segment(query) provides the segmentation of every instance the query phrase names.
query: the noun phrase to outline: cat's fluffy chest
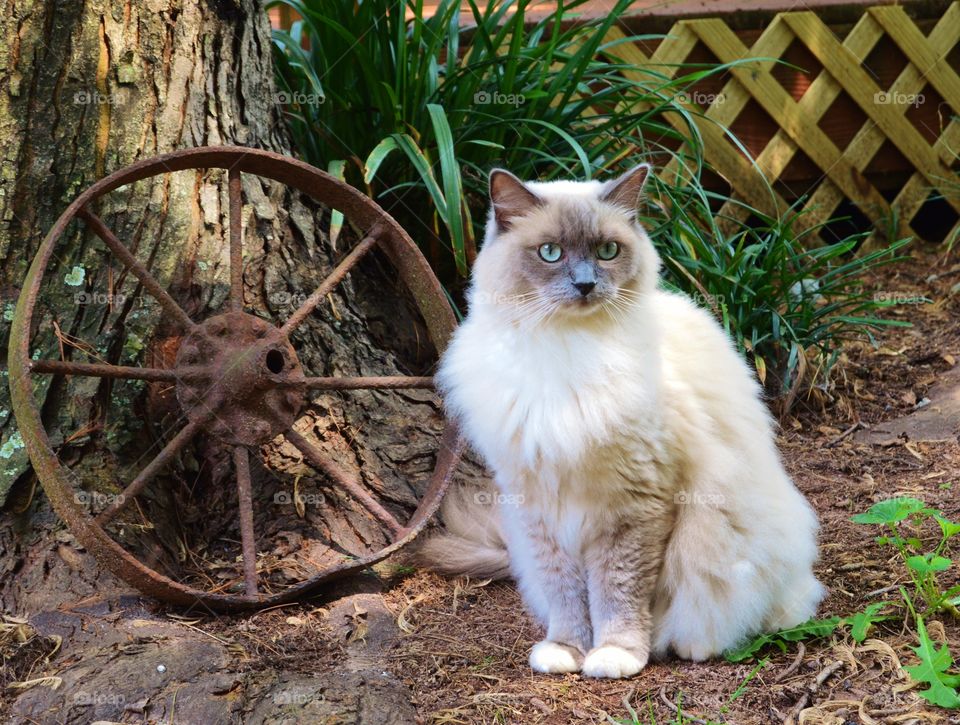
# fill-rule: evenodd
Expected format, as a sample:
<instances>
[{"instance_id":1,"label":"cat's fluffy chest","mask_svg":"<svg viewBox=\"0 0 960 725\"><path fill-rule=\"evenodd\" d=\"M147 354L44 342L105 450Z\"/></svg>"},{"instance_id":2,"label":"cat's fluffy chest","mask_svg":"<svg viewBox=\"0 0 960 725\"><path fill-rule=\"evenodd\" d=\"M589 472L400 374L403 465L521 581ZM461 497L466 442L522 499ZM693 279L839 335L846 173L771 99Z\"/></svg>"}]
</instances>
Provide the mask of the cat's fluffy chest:
<instances>
[{"instance_id":1,"label":"cat's fluffy chest","mask_svg":"<svg viewBox=\"0 0 960 725\"><path fill-rule=\"evenodd\" d=\"M655 336L641 321L634 325L577 326L527 330L498 321L494 316L474 313L457 333L443 360L439 378L448 408L460 420L469 439L499 475L520 475L530 470L542 474L549 468L561 472L583 464L585 456L616 443L618 435L635 428L637 420L655 416L659 381Z\"/></svg>"}]
</instances>

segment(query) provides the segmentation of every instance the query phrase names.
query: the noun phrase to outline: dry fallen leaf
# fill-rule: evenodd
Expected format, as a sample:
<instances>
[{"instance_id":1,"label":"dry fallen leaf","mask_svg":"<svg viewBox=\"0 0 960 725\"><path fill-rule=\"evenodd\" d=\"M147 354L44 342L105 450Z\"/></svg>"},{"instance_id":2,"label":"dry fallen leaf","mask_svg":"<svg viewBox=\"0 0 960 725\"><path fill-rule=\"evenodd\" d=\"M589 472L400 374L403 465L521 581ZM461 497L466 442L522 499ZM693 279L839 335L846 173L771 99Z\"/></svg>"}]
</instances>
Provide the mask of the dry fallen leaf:
<instances>
[{"instance_id":1,"label":"dry fallen leaf","mask_svg":"<svg viewBox=\"0 0 960 725\"><path fill-rule=\"evenodd\" d=\"M924 461L924 458L918 450L916 444L912 442L904 442L904 448L919 461Z\"/></svg>"},{"instance_id":2,"label":"dry fallen leaf","mask_svg":"<svg viewBox=\"0 0 960 725\"><path fill-rule=\"evenodd\" d=\"M36 686L45 686L50 687L55 690L62 684L62 678L51 676L49 677L42 677L26 681L18 682L12 682L7 685L7 689L18 690L26 690Z\"/></svg>"}]
</instances>

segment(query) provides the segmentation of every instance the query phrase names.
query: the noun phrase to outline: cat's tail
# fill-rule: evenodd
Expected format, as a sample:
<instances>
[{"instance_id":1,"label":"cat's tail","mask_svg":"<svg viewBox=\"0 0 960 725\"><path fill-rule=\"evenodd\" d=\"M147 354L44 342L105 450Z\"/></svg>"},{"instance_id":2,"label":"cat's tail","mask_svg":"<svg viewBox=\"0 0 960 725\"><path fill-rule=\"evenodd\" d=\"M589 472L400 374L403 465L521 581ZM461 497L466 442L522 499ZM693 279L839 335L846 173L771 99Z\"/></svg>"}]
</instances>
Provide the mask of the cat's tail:
<instances>
[{"instance_id":1,"label":"cat's tail","mask_svg":"<svg viewBox=\"0 0 960 725\"><path fill-rule=\"evenodd\" d=\"M501 521L495 504L496 496L488 489L466 486L453 486L447 493L441 507L441 515L445 529L433 534L420 545L411 557L414 564L447 576L468 576L481 579L505 579L511 576L507 550Z\"/></svg>"}]
</instances>

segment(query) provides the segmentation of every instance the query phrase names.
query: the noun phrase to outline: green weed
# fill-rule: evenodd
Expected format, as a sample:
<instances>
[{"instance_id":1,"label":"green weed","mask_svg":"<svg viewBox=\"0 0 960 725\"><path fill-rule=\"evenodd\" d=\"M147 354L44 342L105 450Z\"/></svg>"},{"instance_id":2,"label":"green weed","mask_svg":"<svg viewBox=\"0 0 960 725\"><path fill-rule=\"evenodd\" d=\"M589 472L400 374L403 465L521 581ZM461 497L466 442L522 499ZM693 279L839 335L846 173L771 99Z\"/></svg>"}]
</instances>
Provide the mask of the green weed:
<instances>
[{"instance_id":1,"label":"green weed","mask_svg":"<svg viewBox=\"0 0 960 725\"><path fill-rule=\"evenodd\" d=\"M947 644L940 647L930 638L924 617L943 612L958 617L957 607L960 602L960 585L945 588L941 578L954 564L947 554L951 540L960 533L960 525L949 520L939 510L929 507L921 500L909 496L879 501L867 511L851 518L855 523L882 526L887 532L877 538L879 544L893 547L898 553L905 570L912 580L914 592L925 604L925 612L918 612L913 599L904 587L899 587L905 607L915 622L918 646L912 648L921 663L904 668L915 681L927 686L918 693L933 704L946 708L960 708L960 673L950 671L956 666ZM862 611L846 617L833 617L809 621L795 627L755 637L734 650L725 653L726 659L736 662L748 659L772 645L786 651L788 643L801 640L828 637L841 627L848 627L855 642L863 642L875 623L887 620L902 619L905 613L891 614L889 608L902 606L895 602L872 602ZM934 522L940 533L935 546L924 546L922 536L925 530L932 530Z\"/></svg>"}]
</instances>

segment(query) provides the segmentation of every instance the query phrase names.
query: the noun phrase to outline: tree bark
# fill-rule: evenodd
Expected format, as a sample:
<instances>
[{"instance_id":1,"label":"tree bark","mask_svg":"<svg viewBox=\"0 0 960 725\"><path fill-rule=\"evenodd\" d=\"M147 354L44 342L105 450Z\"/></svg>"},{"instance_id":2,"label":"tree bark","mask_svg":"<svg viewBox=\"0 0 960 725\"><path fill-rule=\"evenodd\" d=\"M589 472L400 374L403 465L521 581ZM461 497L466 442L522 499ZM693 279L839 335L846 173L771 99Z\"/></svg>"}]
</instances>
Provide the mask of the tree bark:
<instances>
[{"instance_id":1,"label":"tree bark","mask_svg":"<svg viewBox=\"0 0 960 725\"><path fill-rule=\"evenodd\" d=\"M269 23L258 0L151 0L144 2L10 0L0 27L0 170L0 287L3 291L3 351L20 282L43 236L69 202L93 181L141 158L184 147L233 144L290 152L274 90ZM138 182L115 192L101 203L97 213L196 320L211 315L223 305L229 288L226 175L215 170L205 174L184 171ZM117 364L170 365L179 342L178 334L122 267L79 223L66 234L46 275L33 345L43 356L92 361L79 349L86 344L100 357ZM313 405L300 425L346 466L361 469L365 480L402 522L413 511L433 464L442 417L432 392L312 395ZM115 493L150 459L138 460L173 435L177 407L172 391L163 385L105 384L75 377L45 390L44 415L59 456L79 476L79 487L93 494ZM424 327L381 258L369 258L293 336L307 375L427 374L435 355ZM0 536L0 604L9 611L32 611L121 586L77 551L69 532L51 533L57 525L32 474L3 388L0 394L0 499L8 525ZM254 468L258 549L278 571L276 585L318 566L325 557L356 554L386 544L385 531L353 501L329 489L289 446L271 445ZM281 321L317 286L351 242L349 228L335 250L328 239L329 211L275 183L244 174L244 280L248 310ZM202 439L149 489L141 504L156 528L131 536L130 547L165 573L183 579L199 560L229 565L237 554L228 542L239 542L234 479L228 451L214 439ZM318 504L300 512L271 505L275 494L290 491L316 491ZM340 540L340 552L309 544L304 529Z\"/></svg>"},{"instance_id":2,"label":"tree bark","mask_svg":"<svg viewBox=\"0 0 960 725\"><path fill-rule=\"evenodd\" d=\"M47 231L76 195L103 176L145 157L189 146L233 144L290 152L274 90L269 24L260 0L71 0L6 0L0 24L0 357L4 377L11 316L28 266ZM135 598L137 593L96 564L54 515L28 462L4 385L0 387L0 611L28 617L37 634L29 649L7 657L0 683L56 672L64 687L34 686L12 704L0 698L0 719L12 722L82 722L123 719L131 709L151 718L208 722L295 722L309 699L311 717L339 716L342 722L411 722L412 711L403 682L371 664L369 647L389 647L396 632L394 618L376 597L358 606L345 599L335 620L350 623L362 610L382 634L355 641L334 630L348 657L329 661L326 680L277 670L239 674L228 650L189 628L158 619ZM91 361L84 349L106 362L163 367L173 361L180 334L103 246L78 222L67 230L45 275L31 346L41 357ZM230 283L226 173L179 172L125 186L98 203L97 213L195 320L214 314L227 298ZM105 383L75 376L39 388L46 428L61 461L74 472L82 495L118 492L143 466L142 456L176 433L177 399L164 384ZM366 484L402 522L412 512L433 468L442 417L433 392L407 391L311 395L312 405L297 426L344 464L361 470ZM227 448L203 435L137 501L153 527L133 528L128 547L170 577L235 580L240 572L235 480ZM307 375L428 375L436 354L408 296L382 258L374 254L300 328L292 338ZM331 488L289 446L265 445L253 466L257 548L274 587L309 573L328 558L383 546L386 534L364 509ZM356 238L346 226L336 249L329 240L330 211L274 183L244 174L244 281L247 310L280 322L316 287ZM274 505L276 493L317 493L304 511ZM310 539L318 534L341 542L334 552ZM48 668L36 652L45 646L58 654Z\"/></svg>"}]
</instances>

